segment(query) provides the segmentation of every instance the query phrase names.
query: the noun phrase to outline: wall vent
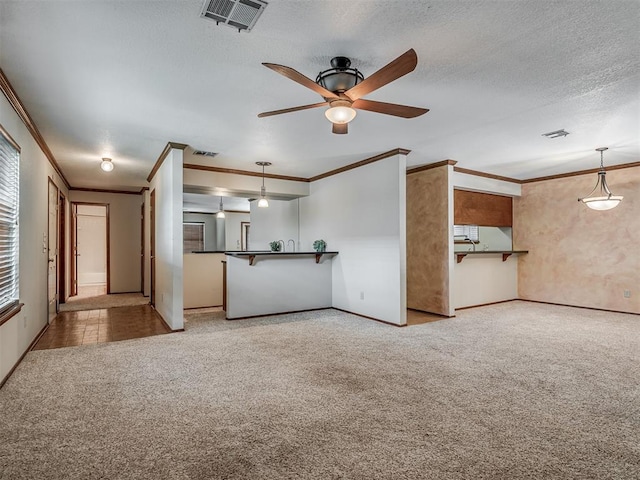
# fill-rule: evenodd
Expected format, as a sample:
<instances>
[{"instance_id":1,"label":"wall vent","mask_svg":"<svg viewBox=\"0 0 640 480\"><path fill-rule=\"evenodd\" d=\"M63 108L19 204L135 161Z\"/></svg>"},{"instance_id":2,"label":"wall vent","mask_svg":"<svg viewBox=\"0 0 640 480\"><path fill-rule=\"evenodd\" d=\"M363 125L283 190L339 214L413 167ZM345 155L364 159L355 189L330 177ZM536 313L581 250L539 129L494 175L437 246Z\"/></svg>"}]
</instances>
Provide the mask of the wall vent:
<instances>
[{"instance_id":1,"label":"wall vent","mask_svg":"<svg viewBox=\"0 0 640 480\"><path fill-rule=\"evenodd\" d=\"M249 33L267 5L267 2L260 0L205 0L201 14L201 16L212 20L219 24L221 23L235 28L239 31L245 30Z\"/></svg>"},{"instance_id":2,"label":"wall vent","mask_svg":"<svg viewBox=\"0 0 640 480\"><path fill-rule=\"evenodd\" d=\"M212 152L201 150L194 150L193 153L193 155L205 156L210 157L214 157L218 154L214 152Z\"/></svg>"}]
</instances>

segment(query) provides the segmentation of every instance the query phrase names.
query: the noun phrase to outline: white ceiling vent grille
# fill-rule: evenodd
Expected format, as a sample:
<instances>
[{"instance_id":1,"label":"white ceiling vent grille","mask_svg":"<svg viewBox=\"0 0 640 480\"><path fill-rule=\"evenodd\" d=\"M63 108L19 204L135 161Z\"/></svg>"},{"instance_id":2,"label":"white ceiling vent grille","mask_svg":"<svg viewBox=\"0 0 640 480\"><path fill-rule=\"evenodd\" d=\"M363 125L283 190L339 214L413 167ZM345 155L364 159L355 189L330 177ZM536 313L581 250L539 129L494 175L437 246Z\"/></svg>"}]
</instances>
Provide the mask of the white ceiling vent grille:
<instances>
[{"instance_id":1,"label":"white ceiling vent grille","mask_svg":"<svg viewBox=\"0 0 640 480\"><path fill-rule=\"evenodd\" d=\"M214 21L218 24L222 23L242 31L243 30L250 31L253 27L267 5L267 2L260 0L205 0L201 14L202 17L208 18Z\"/></svg>"}]
</instances>

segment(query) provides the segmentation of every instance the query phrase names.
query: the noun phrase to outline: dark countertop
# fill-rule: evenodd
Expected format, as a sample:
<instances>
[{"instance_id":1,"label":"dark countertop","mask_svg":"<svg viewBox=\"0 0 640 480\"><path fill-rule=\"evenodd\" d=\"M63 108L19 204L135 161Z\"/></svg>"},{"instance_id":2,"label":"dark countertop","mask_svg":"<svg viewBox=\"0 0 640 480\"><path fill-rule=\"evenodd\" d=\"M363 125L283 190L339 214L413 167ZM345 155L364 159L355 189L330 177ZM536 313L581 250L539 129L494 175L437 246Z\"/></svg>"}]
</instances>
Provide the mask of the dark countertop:
<instances>
[{"instance_id":1,"label":"dark countertop","mask_svg":"<svg viewBox=\"0 0 640 480\"><path fill-rule=\"evenodd\" d=\"M203 251L193 251L189 253L200 254L209 254L216 253L223 254L227 253L223 250L220 251L216 250L207 250Z\"/></svg>"},{"instance_id":2,"label":"dark countertop","mask_svg":"<svg viewBox=\"0 0 640 480\"><path fill-rule=\"evenodd\" d=\"M480 250L476 251L459 251L453 252L457 255L464 254L474 255L472 254L511 254L528 253L528 250L489 250L485 251Z\"/></svg>"},{"instance_id":3,"label":"dark countertop","mask_svg":"<svg viewBox=\"0 0 640 480\"><path fill-rule=\"evenodd\" d=\"M318 252L314 251L298 252L283 252L261 251L228 251L224 254L232 256L245 256L268 255L311 255L334 254L338 254L338 251L330 251Z\"/></svg>"}]
</instances>

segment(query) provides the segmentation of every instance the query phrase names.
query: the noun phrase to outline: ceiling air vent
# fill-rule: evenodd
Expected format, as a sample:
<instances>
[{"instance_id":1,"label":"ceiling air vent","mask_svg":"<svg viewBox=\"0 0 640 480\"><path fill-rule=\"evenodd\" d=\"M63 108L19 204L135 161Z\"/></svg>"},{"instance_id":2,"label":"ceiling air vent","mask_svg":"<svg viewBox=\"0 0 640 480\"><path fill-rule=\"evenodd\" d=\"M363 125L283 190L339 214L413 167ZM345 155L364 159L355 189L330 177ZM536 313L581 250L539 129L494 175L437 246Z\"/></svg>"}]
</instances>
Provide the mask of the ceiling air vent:
<instances>
[{"instance_id":1,"label":"ceiling air vent","mask_svg":"<svg viewBox=\"0 0 640 480\"><path fill-rule=\"evenodd\" d=\"M221 23L235 28L239 31L245 30L250 31L253 27L267 5L267 2L260 0L205 0L201 14L201 16L212 20L219 24Z\"/></svg>"},{"instance_id":2,"label":"ceiling air vent","mask_svg":"<svg viewBox=\"0 0 640 480\"><path fill-rule=\"evenodd\" d=\"M194 150L193 153L193 155L205 156L210 157L214 157L218 154L214 152L212 152L201 150Z\"/></svg>"}]
</instances>

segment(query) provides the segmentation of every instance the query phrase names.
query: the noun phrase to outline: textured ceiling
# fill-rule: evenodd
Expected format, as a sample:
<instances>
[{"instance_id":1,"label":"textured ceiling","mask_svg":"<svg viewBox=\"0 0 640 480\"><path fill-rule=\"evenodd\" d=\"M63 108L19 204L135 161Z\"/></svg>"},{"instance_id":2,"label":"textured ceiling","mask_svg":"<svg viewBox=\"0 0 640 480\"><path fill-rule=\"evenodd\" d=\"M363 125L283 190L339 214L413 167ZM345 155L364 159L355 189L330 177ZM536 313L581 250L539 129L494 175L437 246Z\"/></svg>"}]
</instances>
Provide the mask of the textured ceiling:
<instances>
[{"instance_id":1,"label":"textured ceiling","mask_svg":"<svg viewBox=\"0 0 640 480\"><path fill-rule=\"evenodd\" d=\"M242 33L199 17L203 1L16 1L0 1L0 66L27 108L73 187L140 188L168 140L219 153L214 159L199 157L199 164L256 171L255 161L272 161L270 173L309 177L397 147L413 150L407 161L410 166L454 158L461 167L522 179L597 167L600 158L594 148L606 145L605 165L640 161L640 1L528 1L398 1L272 0L251 33ZM365 98L430 108L429 114L411 120L360 111L346 136L333 135L321 108L260 119L259 112L321 101L320 96L262 66L261 61L287 65L314 79L336 54L350 57L353 65L367 76L412 47L419 57L417 70ZM113 158L117 168L109 175L99 173L99 159L107 153ZM566 138L548 139L541 135L560 128L571 132Z\"/></svg>"}]
</instances>

